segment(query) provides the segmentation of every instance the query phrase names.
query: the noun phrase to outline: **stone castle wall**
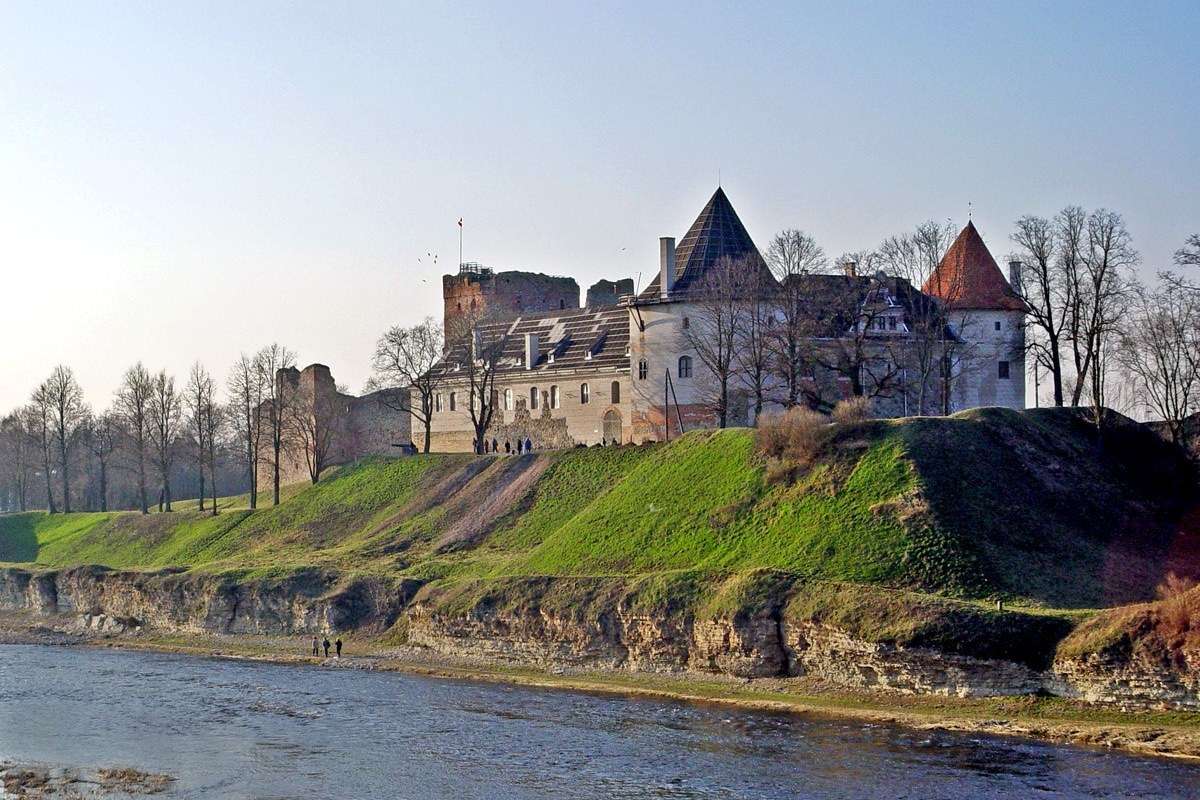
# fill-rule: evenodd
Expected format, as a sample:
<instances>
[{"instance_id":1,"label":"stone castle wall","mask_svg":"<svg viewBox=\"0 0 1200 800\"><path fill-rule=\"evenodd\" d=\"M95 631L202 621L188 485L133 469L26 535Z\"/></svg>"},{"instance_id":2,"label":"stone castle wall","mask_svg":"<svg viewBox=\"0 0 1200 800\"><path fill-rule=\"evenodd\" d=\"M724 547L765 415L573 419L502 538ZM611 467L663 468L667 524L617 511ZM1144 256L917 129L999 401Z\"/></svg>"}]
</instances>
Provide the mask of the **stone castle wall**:
<instances>
[{"instance_id":1,"label":"stone castle wall","mask_svg":"<svg viewBox=\"0 0 1200 800\"><path fill-rule=\"evenodd\" d=\"M303 370L292 368L281 370L276 378L281 382L283 397L302 413L320 413L331 431L325 466L344 464L372 455L397 456L411 452L411 415L407 390L384 389L359 397L339 392L328 366L313 363ZM283 446L280 459L281 483L292 483L311 480L304 436L296 430L295 409L284 412ZM269 491L273 480L272 450L270 440L269 401L258 409L265 429L258 467L258 484L260 492Z\"/></svg>"},{"instance_id":2,"label":"stone castle wall","mask_svg":"<svg viewBox=\"0 0 1200 800\"><path fill-rule=\"evenodd\" d=\"M495 273L462 272L443 276L444 320L445 330L449 336L457 321L464 318L501 318L532 312L579 308L580 292L578 284L573 278L552 276L516 271Z\"/></svg>"}]
</instances>

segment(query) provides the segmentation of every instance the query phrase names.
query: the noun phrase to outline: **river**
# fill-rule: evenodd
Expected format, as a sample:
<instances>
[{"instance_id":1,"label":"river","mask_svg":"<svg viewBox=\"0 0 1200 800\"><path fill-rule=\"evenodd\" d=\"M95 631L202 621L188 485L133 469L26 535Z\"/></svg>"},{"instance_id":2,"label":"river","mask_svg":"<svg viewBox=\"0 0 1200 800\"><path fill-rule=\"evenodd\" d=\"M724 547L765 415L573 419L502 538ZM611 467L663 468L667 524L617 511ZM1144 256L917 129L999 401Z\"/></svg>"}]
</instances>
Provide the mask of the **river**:
<instances>
[{"instance_id":1,"label":"river","mask_svg":"<svg viewBox=\"0 0 1200 800\"><path fill-rule=\"evenodd\" d=\"M499 800L599 798L922 798L1194 798L1200 796L1200 765L1022 740L923 732L851 722L736 710L726 707L425 678L385 672L289 666L95 649L16 645L0 648L0 759L80 766L125 765L178 777L167 798L449 798Z\"/></svg>"}]
</instances>

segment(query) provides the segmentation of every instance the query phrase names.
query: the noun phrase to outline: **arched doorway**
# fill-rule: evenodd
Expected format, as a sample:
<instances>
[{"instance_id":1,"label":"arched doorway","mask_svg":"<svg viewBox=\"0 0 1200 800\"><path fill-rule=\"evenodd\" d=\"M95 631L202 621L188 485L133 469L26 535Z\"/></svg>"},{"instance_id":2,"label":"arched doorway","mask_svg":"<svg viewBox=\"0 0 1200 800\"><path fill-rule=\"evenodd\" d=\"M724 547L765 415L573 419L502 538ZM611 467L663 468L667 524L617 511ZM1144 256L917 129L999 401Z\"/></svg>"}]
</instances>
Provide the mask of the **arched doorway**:
<instances>
[{"instance_id":1,"label":"arched doorway","mask_svg":"<svg viewBox=\"0 0 1200 800\"><path fill-rule=\"evenodd\" d=\"M619 443L622 442L622 418L620 412L614 409L610 409L604 413L602 420L602 428L604 440L610 443L615 442Z\"/></svg>"}]
</instances>

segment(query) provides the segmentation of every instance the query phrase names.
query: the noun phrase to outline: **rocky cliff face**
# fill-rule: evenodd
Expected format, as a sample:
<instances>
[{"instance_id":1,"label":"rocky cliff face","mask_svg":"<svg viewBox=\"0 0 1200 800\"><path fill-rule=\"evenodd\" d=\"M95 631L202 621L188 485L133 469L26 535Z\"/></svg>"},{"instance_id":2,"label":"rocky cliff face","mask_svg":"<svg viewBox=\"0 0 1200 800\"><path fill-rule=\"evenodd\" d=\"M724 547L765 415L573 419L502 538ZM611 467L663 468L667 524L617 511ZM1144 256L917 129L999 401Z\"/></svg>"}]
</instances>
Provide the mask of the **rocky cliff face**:
<instances>
[{"instance_id":1,"label":"rocky cliff face","mask_svg":"<svg viewBox=\"0 0 1200 800\"><path fill-rule=\"evenodd\" d=\"M64 614L91 619L98 617L120 620L125 627L145 627L189 633L217 633L286 634L345 629L385 630L399 615L417 584L362 578L345 581L330 573L313 571L276 580L264 579L237 580L228 576L169 571L143 572L114 571L97 567L82 567L58 571L34 572L14 568L0 569L0 610L33 612L41 615Z\"/></svg>"},{"instance_id":2,"label":"rocky cliff face","mask_svg":"<svg viewBox=\"0 0 1200 800\"><path fill-rule=\"evenodd\" d=\"M369 634L404 628L409 643L448 656L531 666L546 669L572 668L664 673L690 671L746 678L806 677L835 688L965 697L1023 695L1043 691L1084 700L1140 708L1200 708L1200 669L1163 666L1159 669L1094 656L1056 661L1048 671L1001 658L973 657L933 648L864 641L833 625L789 618L778 604L754 611L706 617L683 611L658 613L640 610L610 594L582 607L531 601L507 607L490 602L467 603L462 607L440 602L412 580L348 579L318 569L278 579L235 577L173 571L133 572L84 567L43 573L16 568L0 568L0 610L57 616L75 628L114 634L141 628L188 633L303 634L354 630Z\"/></svg>"},{"instance_id":3,"label":"rocky cliff face","mask_svg":"<svg viewBox=\"0 0 1200 800\"><path fill-rule=\"evenodd\" d=\"M789 622L774 612L707 619L636 614L621 610L587 620L540 610L526 612L474 610L448 614L418 601L407 610L409 642L446 655L520 663L546 668L567 666L655 672L707 672L745 678L810 676L837 687L960 696L1026 695L1044 688L1044 675L1024 665L1006 661L945 654L935 650L865 642L833 627Z\"/></svg>"}]
</instances>

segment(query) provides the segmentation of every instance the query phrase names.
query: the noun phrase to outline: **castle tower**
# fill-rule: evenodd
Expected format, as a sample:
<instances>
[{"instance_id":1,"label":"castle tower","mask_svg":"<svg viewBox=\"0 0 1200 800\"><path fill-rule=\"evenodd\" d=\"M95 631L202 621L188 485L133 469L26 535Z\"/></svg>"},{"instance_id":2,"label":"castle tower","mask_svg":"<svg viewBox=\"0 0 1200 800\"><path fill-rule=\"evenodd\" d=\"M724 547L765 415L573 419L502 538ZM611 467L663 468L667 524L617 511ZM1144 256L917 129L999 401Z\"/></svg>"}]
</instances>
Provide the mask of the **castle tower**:
<instances>
[{"instance_id":1,"label":"castle tower","mask_svg":"<svg viewBox=\"0 0 1200 800\"><path fill-rule=\"evenodd\" d=\"M1005 277L972 222L968 222L922 288L924 292L938 299L946 310L950 328L962 342L950 347L952 378L950 392L951 412L981 406L999 406L1017 409L1025 409L1025 301ZM1020 284L1019 265L1013 264L1013 279Z\"/></svg>"},{"instance_id":2,"label":"castle tower","mask_svg":"<svg viewBox=\"0 0 1200 800\"><path fill-rule=\"evenodd\" d=\"M449 338L458 320L504 320L531 312L579 309L580 289L575 279L520 271L495 272L491 269L477 264L462 264L457 275L443 275L444 324L446 334Z\"/></svg>"}]
</instances>

